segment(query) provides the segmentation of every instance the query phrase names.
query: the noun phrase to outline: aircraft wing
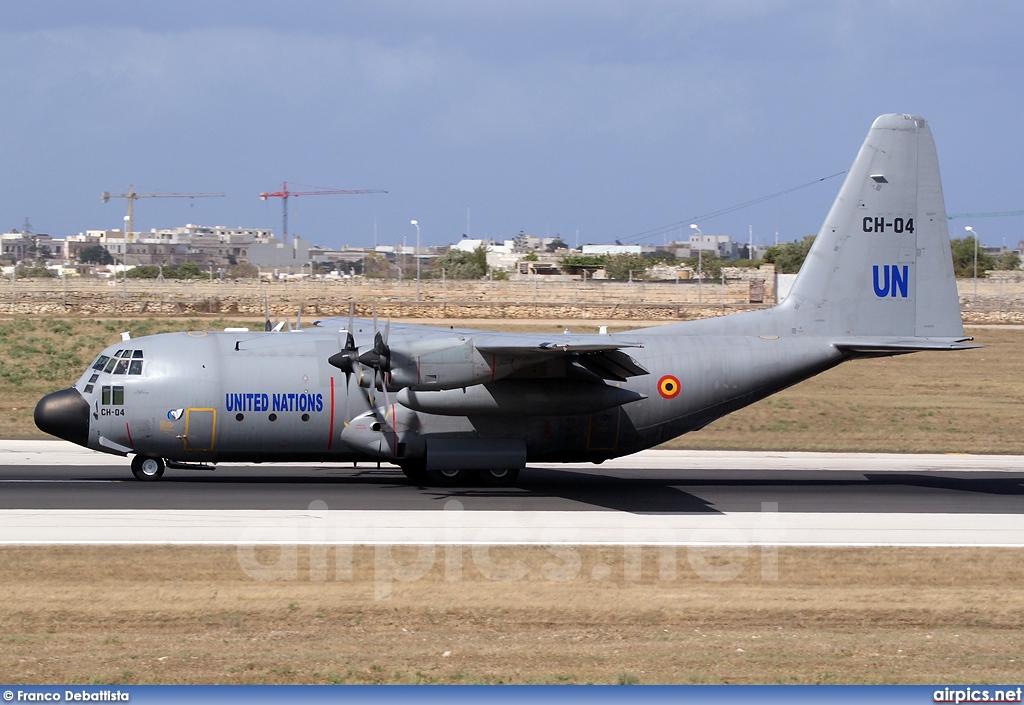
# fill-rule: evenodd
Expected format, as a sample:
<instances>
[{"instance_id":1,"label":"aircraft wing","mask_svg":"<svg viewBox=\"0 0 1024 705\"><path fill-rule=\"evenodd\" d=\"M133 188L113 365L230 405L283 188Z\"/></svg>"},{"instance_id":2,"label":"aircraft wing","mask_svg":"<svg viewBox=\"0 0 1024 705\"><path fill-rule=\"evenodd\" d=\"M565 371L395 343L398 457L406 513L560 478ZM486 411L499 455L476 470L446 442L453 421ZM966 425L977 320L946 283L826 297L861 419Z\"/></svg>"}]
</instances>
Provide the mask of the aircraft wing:
<instances>
[{"instance_id":1,"label":"aircraft wing","mask_svg":"<svg viewBox=\"0 0 1024 705\"><path fill-rule=\"evenodd\" d=\"M543 334L495 333L477 331L472 337L475 347L482 352L508 355L529 354L570 354L599 353L618 350L625 348L643 348L642 343L620 340L608 335L577 335L565 334L547 335Z\"/></svg>"},{"instance_id":2,"label":"aircraft wing","mask_svg":"<svg viewBox=\"0 0 1024 705\"><path fill-rule=\"evenodd\" d=\"M576 334L516 333L398 323L391 325L391 344L393 349L408 355L420 344L452 337L471 341L474 348L482 354L517 358L521 360L535 359L539 362L554 357L567 358L569 362L607 380L623 381L628 377L648 374L648 370L622 350L643 347L642 343L606 334ZM348 326L348 319L329 318L315 321L313 325L323 328ZM372 324L364 319L354 319L358 324L353 327L365 329Z\"/></svg>"},{"instance_id":3,"label":"aircraft wing","mask_svg":"<svg viewBox=\"0 0 1024 705\"><path fill-rule=\"evenodd\" d=\"M604 379L623 381L629 377L649 374L648 370L622 350L643 347L641 343L617 339L608 335L578 335L510 334L479 332L473 336L474 347L482 353L526 358L533 357L544 359L554 356L567 357L571 363Z\"/></svg>"}]
</instances>

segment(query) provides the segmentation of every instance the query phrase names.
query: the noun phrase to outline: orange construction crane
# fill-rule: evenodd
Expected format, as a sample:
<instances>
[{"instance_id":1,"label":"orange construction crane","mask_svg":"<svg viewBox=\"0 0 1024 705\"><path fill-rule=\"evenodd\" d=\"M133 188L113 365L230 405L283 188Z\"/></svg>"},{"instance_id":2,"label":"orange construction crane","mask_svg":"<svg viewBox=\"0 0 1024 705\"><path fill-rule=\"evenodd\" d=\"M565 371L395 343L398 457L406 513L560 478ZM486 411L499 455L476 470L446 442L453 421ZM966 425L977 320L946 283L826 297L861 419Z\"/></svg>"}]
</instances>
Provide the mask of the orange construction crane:
<instances>
[{"instance_id":1,"label":"orange construction crane","mask_svg":"<svg viewBox=\"0 0 1024 705\"><path fill-rule=\"evenodd\" d=\"M287 205L289 197L321 195L351 195L364 194L387 193L386 190L375 189L349 190L327 188L302 184L297 185L316 190L304 191L288 191L287 182L283 182L281 191L274 192L264 192L259 194L259 198L264 201L272 197L281 198L283 206L282 225L282 239L287 237Z\"/></svg>"},{"instance_id":2,"label":"orange construction crane","mask_svg":"<svg viewBox=\"0 0 1024 705\"><path fill-rule=\"evenodd\" d=\"M134 201L140 198L191 198L224 197L224 193L157 193L141 194L133 192L133 186L129 185L127 193L113 194L109 192L101 192L101 198L102 202L106 203L112 198L125 198L127 201L127 214L125 217L125 233L127 242L133 242L133 205Z\"/></svg>"}]
</instances>

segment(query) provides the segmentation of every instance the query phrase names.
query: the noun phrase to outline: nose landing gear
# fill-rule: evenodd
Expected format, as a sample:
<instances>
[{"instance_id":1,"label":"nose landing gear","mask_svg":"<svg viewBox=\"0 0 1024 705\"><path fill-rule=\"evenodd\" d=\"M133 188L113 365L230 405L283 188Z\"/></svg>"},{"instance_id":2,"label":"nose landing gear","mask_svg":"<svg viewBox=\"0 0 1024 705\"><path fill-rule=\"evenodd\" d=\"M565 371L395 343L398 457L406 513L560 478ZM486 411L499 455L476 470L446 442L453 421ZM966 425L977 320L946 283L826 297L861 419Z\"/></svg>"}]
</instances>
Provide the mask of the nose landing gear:
<instances>
[{"instance_id":1,"label":"nose landing gear","mask_svg":"<svg viewBox=\"0 0 1024 705\"><path fill-rule=\"evenodd\" d=\"M133 459L131 465L133 475L140 481L148 481L150 482L159 480L163 474L165 467L162 459L143 455L136 455Z\"/></svg>"}]
</instances>

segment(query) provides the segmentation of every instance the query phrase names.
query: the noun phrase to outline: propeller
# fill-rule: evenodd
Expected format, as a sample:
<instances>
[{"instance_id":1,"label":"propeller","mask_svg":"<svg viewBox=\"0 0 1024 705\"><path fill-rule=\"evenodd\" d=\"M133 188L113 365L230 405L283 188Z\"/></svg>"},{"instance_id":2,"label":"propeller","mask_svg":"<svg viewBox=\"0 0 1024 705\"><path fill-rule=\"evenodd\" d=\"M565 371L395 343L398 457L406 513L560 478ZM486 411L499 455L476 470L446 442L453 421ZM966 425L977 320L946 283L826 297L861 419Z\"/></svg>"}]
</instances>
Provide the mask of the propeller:
<instances>
[{"instance_id":1,"label":"propeller","mask_svg":"<svg viewBox=\"0 0 1024 705\"><path fill-rule=\"evenodd\" d=\"M265 331L269 333L272 329L272 325L270 320L269 311L269 301L267 296L265 294Z\"/></svg>"},{"instance_id":2,"label":"propeller","mask_svg":"<svg viewBox=\"0 0 1024 705\"><path fill-rule=\"evenodd\" d=\"M383 378L390 370L390 349L387 344L390 324L389 320L382 334L378 328L378 322L375 310L374 313L374 340L373 347L369 350L361 354L358 359L360 363L372 368L381 374Z\"/></svg>"},{"instance_id":3,"label":"propeller","mask_svg":"<svg viewBox=\"0 0 1024 705\"><path fill-rule=\"evenodd\" d=\"M346 383L345 406L345 423L348 423L349 415L349 393L351 376L355 371L355 367L359 360L359 356L352 331L354 323L354 304L350 303L349 319L347 327L345 343L341 351L333 355L328 359L328 363L342 371L345 375Z\"/></svg>"},{"instance_id":4,"label":"propeller","mask_svg":"<svg viewBox=\"0 0 1024 705\"><path fill-rule=\"evenodd\" d=\"M374 369L373 383L365 392L369 412L376 418L380 430L385 436L396 433L390 418L391 404L387 388L387 375L390 369L390 349L387 344L390 326L390 320L381 333L374 306L374 342L372 348L360 354L354 338L354 304L350 303L349 319L344 344L341 350L328 358L328 363L343 372L345 376L345 427L349 426L351 377L354 373L361 372L364 367ZM374 396L378 386L383 395L383 406L378 406ZM356 384L361 390L363 385Z\"/></svg>"},{"instance_id":5,"label":"propeller","mask_svg":"<svg viewBox=\"0 0 1024 705\"><path fill-rule=\"evenodd\" d=\"M390 407L390 401L388 397L387 383L391 364L391 353L388 343L390 320L386 324L383 333L379 330L375 308L373 317L374 323L374 343L371 349L359 355L358 360L360 364L374 369L373 389L380 388L384 396L386 409Z\"/></svg>"}]
</instances>

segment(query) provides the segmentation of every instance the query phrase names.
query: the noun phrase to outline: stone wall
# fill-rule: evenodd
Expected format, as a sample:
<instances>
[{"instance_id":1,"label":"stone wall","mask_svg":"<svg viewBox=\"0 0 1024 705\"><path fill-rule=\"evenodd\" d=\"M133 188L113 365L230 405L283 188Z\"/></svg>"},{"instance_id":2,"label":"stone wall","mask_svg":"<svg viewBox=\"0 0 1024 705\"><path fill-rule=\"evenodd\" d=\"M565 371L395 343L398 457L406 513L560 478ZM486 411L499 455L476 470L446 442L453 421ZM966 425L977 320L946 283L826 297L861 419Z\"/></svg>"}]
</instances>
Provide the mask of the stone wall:
<instances>
[{"instance_id":1,"label":"stone wall","mask_svg":"<svg viewBox=\"0 0 1024 705\"><path fill-rule=\"evenodd\" d=\"M325 316L348 316L350 303L358 316L370 316L375 308L379 317L439 319L500 318L663 320L687 320L767 307L774 303L774 287L768 285L764 305L749 304L750 282L730 280L725 284L682 280L678 282L584 282L549 281L539 278L531 281L459 282L421 281L417 298L417 282L370 280L275 282L201 280L156 282L130 279L116 283L97 280L4 281L0 296L0 315L35 315L140 316L202 314L262 318L266 301L272 318L294 318L301 304L305 321ZM1024 322L1024 272L1010 272L977 281L959 280L958 287L965 322Z\"/></svg>"}]
</instances>

